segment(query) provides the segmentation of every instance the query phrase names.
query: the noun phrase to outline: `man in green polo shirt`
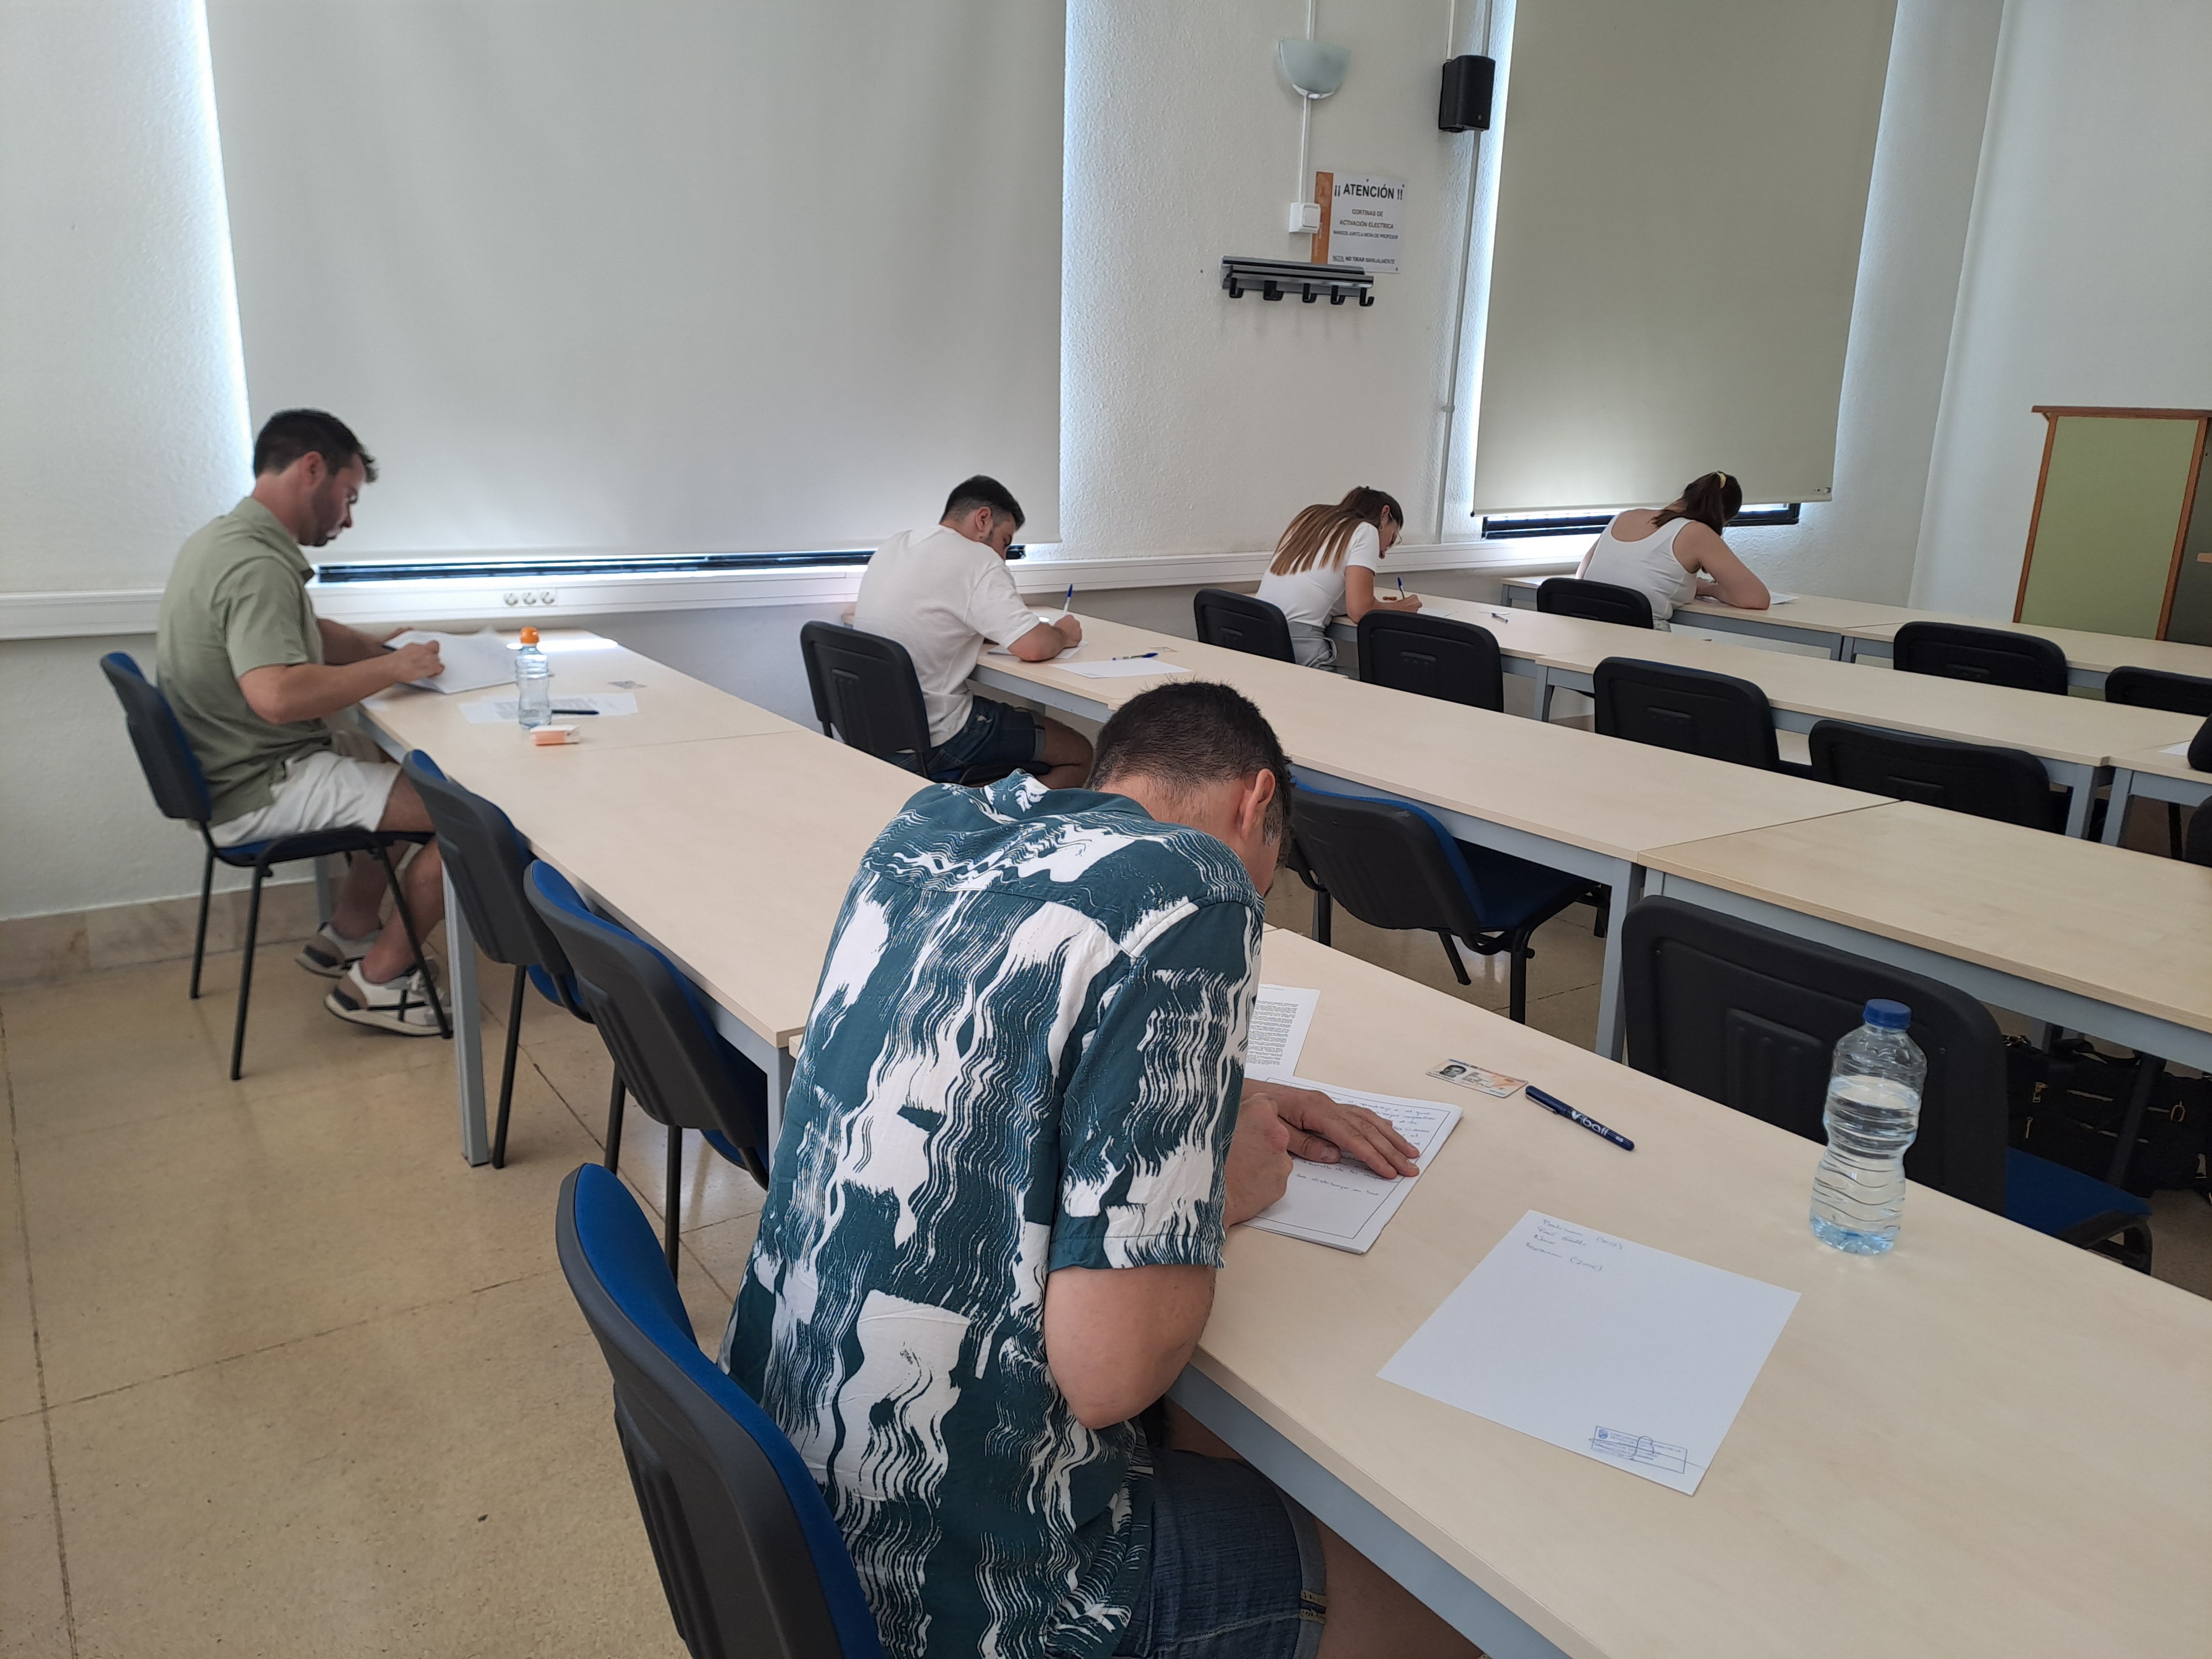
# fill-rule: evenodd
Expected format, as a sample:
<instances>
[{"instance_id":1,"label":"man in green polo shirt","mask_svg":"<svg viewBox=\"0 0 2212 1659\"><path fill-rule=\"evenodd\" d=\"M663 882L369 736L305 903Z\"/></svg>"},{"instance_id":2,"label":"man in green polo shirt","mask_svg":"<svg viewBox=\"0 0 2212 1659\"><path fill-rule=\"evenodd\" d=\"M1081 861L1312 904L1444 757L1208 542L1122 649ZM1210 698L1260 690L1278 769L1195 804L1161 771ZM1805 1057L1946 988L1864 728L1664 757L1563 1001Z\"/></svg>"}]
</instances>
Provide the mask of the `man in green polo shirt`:
<instances>
[{"instance_id":1,"label":"man in green polo shirt","mask_svg":"<svg viewBox=\"0 0 2212 1659\"><path fill-rule=\"evenodd\" d=\"M323 546L348 526L361 489L376 477L374 460L343 422L319 410L292 410L273 416L256 438L252 493L188 539L174 564L160 609L156 648L158 678L205 773L212 800L210 834L222 847L333 828L430 830L430 819L413 785L358 733L333 733L325 718L394 684L435 675L441 666L434 643L386 648L382 639L316 617L304 586L314 572L301 548ZM382 921L383 872L373 860L356 860L329 924L303 948L298 961L312 972L339 981L325 1003L340 1018L406 1036L437 1036L438 1027L401 921ZM416 927L426 934L442 915L441 866L434 842L414 853L401 878Z\"/></svg>"}]
</instances>

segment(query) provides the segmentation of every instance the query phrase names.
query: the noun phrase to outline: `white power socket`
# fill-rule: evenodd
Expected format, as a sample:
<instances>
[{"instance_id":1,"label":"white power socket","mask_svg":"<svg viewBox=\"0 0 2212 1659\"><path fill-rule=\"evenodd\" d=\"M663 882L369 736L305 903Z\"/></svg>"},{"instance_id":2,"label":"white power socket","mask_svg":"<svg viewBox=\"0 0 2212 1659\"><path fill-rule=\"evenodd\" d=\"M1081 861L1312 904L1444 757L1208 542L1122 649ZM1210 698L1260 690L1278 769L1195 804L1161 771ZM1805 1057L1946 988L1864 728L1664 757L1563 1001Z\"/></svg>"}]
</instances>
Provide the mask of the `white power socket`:
<instances>
[{"instance_id":1,"label":"white power socket","mask_svg":"<svg viewBox=\"0 0 2212 1659\"><path fill-rule=\"evenodd\" d=\"M1287 217L1287 228L1291 234L1317 234L1322 224L1322 209L1317 203L1295 203L1289 205Z\"/></svg>"}]
</instances>

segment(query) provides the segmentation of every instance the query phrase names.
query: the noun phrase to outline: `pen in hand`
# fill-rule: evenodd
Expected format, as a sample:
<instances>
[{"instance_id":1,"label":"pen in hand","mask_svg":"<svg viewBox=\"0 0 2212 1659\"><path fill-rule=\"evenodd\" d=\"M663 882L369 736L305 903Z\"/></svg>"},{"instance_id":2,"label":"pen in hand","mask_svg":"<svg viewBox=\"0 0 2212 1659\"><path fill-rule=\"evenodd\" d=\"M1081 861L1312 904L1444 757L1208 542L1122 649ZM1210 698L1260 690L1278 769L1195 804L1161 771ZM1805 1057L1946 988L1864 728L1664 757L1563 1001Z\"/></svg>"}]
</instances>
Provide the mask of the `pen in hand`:
<instances>
[{"instance_id":1,"label":"pen in hand","mask_svg":"<svg viewBox=\"0 0 2212 1659\"><path fill-rule=\"evenodd\" d=\"M1624 1150L1634 1151L1633 1141L1574 1109L1555 1097L1531 1084L1524 1085L1524 1092L1534 1101L1545 1109L1564 1117Z\"/></svg>"}]
</instances>

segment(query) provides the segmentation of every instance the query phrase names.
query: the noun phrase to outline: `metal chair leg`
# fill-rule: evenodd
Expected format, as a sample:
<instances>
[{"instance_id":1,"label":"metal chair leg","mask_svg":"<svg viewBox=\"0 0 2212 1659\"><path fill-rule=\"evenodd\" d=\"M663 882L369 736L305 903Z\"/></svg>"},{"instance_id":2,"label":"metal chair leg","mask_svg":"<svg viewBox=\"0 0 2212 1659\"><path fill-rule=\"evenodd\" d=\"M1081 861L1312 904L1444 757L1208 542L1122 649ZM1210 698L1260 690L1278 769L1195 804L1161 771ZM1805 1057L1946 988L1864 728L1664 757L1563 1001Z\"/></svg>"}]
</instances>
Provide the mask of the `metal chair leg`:
<instances>
[{"instance_id":1,"label":"metal chair leg","mask_svg":"<svg viewBox=\"0 0 2212 1659\"><path fill-rule=\"evenodd\" d=\"M206 936L211 899L212 872L216 863L214 847L210 843L205 851L189 992L189 998L195 1000L199 997Z\"/></svg>"},{"instance_id":2,"label":"metal chair leg","mask_svg":"<svg viewBox=\"0 0 2212 1659\"><path fill-rule=\"evenodd\" d=\"M672 1280L678 1275L679 1257L678 1242L680 1200L684 1129L671 1124L668 1128L664 1237L665 1260Z\"/></svg>"},{"instance_id":3,"label":"metal chair leg","mask_svg":"<svg viewBox=\"0 0 2212 1659\"><path fill-rule=\"evenodd\" d=\"M1330 894L1324 890L1316 890L1314 894L1310 934L1315 942L1326 945L1330 945L1333 913L1333 901Z\"/></svg>"},{"instance_id":4,"label":"metal chair leg","mask_svg":"<svg viewBox=\"0 0 2212 1659\"><path fill-rule=\"evenodd\" d=\"M229 1073L230 1080L238 1080L241 1074L242 1055L258 935L258 912L267 866L257 860L252 874L247 924L239 982L233 1047Z\"/></svg>"},{"instance_id":5,"label":"metal chair leg","mask_svg":"<svg viewBox=\"0 0 2212 1659\"><path fill-rule=\"evenodd\" d=\"M381 842L375 846L375 854L385 870L416 968L421 971L423 985L442 1037L450 1039L453 1032L428 962L418 931L386 847Z\"/></svg>"},{"instance_id":6,"label":"metal chair leg","mask_svg":"<svg viewBox=\"0 0 2212 1659\"><path fill-rule=\"evenodd\" d=\"M527 981L527 969L519 964L514 968L507 1019L502 1073L490 1159L493 1167L503 1169L518 1055L520 1024L523 1012Z\"/></svg>"},{"instance_id":7,"label":"metal chair leg","mask_svg":"<svg viewBox=\"0 0 2212 1659\"><path fill-rule=\"evenodd\" d=\"M2115 1149L2105 1180L2108 1185L2124 1188L2145 1115L2153 1099L2157 1082L2165 1071L2166 1062L2161 1057L2137 1052L2136 1075L2130 1092Z\"/></svg>"},{"instance_id":8,"label":"metal chair leg","mask_svg":"<svg viewBox=\"0 0 2212 1659\"><path fill-rule=\"evenodd\" d=\"M1510 946L1509 1018L1516 1024L1526 1024L1527 1003L1527 964L1530 952L1530 935L1525 932L1515 936Z\"/></svg>"},{"instance_id":9,"label":"metal chair leg","mask_svg":"<svg viewBox=\"0 0 2212 1659\"><path fill-rule=\"evenodd\" d=\"M1454 939L1449 932L1439 930L1438 935L1459 983L1468 986L1471 981Z\"/></svg>"},{"instance_id":10,"label":"metal chair leg","mask_svg":"<svg viewBox=\"0 0 2212 1659\"><path fill-rule=\"evenodd\" d=\"M618 1071L612 1083L605 1141L604 1166L611 1171L619 1171L619 1152L624 1118L625 1084Z\"/></svg>"},{"instance_id":11,"label":"metal chair leg","mask_svg":"<svg viewBox=\"0 0 2212 1659\"><path fill-rule=\"evenodd\" d=\"M2166 805L2171 857L2178 860L2183 857L2185 849L2179 804L2169 801Z\"/></svg>"}]
</instances>

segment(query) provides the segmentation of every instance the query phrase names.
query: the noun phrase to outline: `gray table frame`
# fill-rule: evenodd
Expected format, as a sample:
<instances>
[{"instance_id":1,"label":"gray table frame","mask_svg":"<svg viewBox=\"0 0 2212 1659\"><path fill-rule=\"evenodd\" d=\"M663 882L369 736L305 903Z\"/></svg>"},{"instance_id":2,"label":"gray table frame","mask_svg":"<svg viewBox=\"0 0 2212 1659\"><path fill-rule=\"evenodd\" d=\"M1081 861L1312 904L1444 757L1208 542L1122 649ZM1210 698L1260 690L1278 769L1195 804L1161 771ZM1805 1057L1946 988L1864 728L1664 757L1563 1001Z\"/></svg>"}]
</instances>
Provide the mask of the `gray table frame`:
<instances>
[{"instance_id":1,"label":"gray table frame","mask_svg":"<svg viewBox=\"0 0 2212 1659\"><path fill-rule=\"evenodd\" d=\"M2101 839L2107 844L2120 844L2129 804L2133 799L2151 799L2202 808L2212 797L2212 775L2181 777L2121 767L2112 770L2111 795Z\"/></svg>"},{"instance_id":2,"label":"gray table frame","mask_svg":"<svg viewBox=\"0 0 2212 1659\"><path fill-rule=\"evenodd\" d=\"M1620 1058L1625 1037L1625 1015L1620 995L1623 962L1620 920L1643 893L1644 871L1635 862L1470 815L1443 805L1422 802L1456 838L1607 884L1612 891L1594 1050L1610 1059ZM987 659L979 663L971 682L995 693L1101 722L1111 715L1109 704L1071 690L1044 685L996 667ZM1297 774L1317 787L1357 794L1378 787L1315 768L1298 764ZM1398 792L1419 800L1415 790L1402 787Z\"/></svg>"},{"instance_id":3,"label":"gray table frame","mask_svg":"<svg viewBox=\"0 0 2212 1659\"><path fill-rule=\"evenodd\" d=\"M1869 929L1813 915L1785 905L1740 894L1692 878L1655 870L1646 872L1647 895L1670 897L1912 971L1956 987L1978 1000L2061 1028L2100 1036L2137 1051L2203 1069L2212 1069L2212 1033L1930 948L1902 941Z\"/></svg>"}]
</instances>

